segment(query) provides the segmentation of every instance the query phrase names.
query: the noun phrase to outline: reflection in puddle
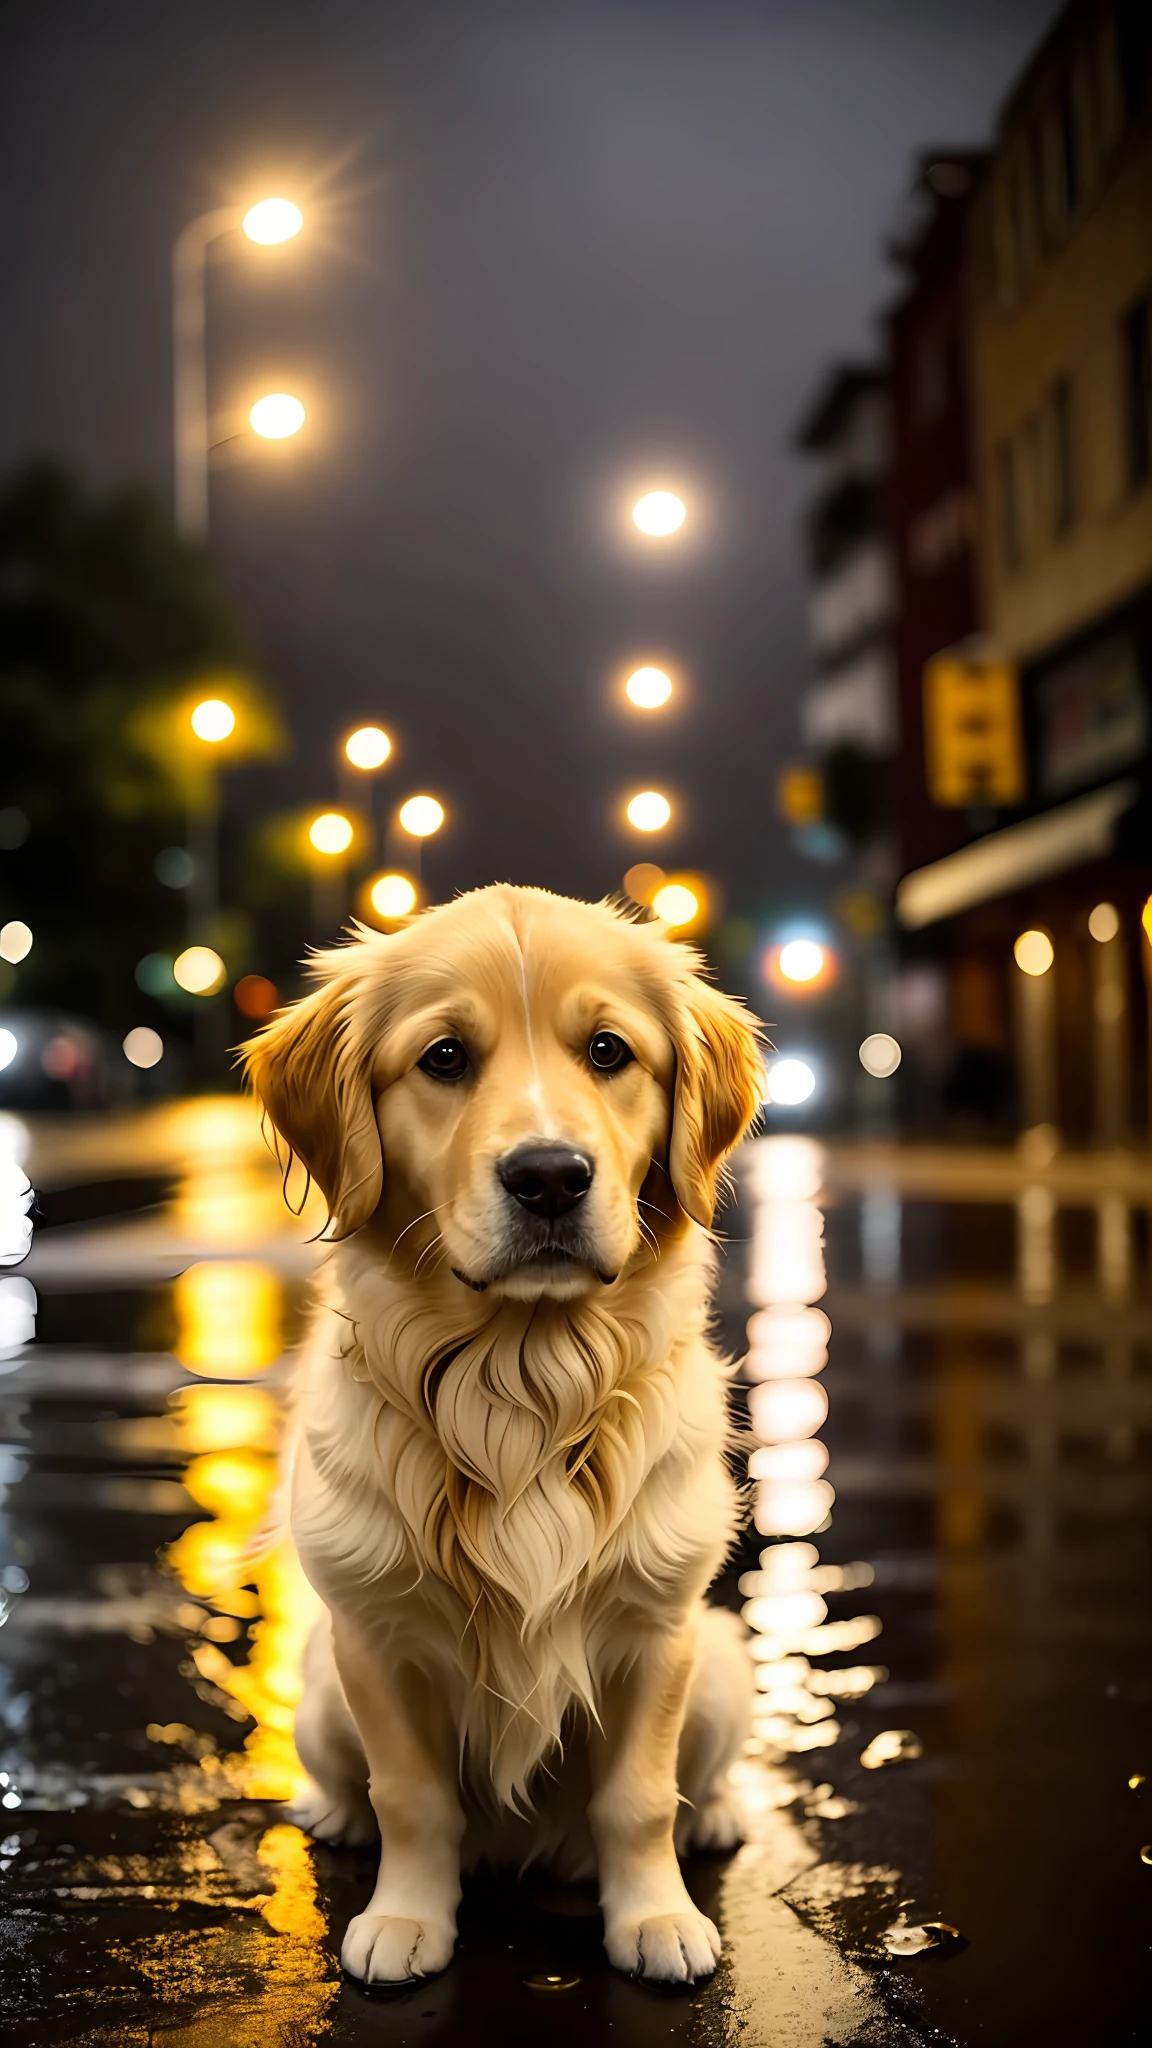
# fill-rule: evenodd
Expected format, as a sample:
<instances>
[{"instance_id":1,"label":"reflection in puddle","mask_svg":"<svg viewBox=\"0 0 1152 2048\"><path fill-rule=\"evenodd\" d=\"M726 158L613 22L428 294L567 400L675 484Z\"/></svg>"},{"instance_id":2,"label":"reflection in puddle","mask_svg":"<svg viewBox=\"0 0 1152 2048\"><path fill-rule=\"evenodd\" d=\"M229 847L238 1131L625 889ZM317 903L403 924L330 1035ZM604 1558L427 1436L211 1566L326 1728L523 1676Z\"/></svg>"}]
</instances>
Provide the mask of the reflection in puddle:
<instances>
[{"instance_id":1,"label":"reflection in puddle","mask_svg":"<svg viewBox=\"0 0 1152 2048\"><path fill-rule=\"evenodd\" d=\"M186 1369L213 1379L243 1378L265 1371L282 1353L282 1283L273 1268L255 1261L198 1261L179 1276L174 1287L178 1329L174 1352Z\"/></svg>"},{"instance_id":2,"label":"reflection in puddle","mask_svg":"<svg viewBox=\"0 0 1152 2048\"><path fill-rule=\"evenodd\" d=\"M752 1147L750 1182L754 1206L752 1247L747 1291L757 1310L748 1321L749 1414L758 1445L748 1464L755 1487L755 1527L773 1541L760 1555L760 1569L741 1577L760 1699L752 1729L760 1752L771 1759L833 1746L841 1734L834 1701L861 1698L888 1675L883 1666L863 1665L831 1671L813 1667L810 1658L857 1649L880 1633L880 1620L870 1615L829 1622L826 1595L867 1587L874 1577L870 1565L821 1566L818 1547L806 1539L829 1528L836 1493L825 1475L829 1453L816 1434L828 1415L828 1398L819 1376L827 1363L831 1323L817 1304L826 1291L823 1214L818 1202L824 1171L823 1147L800 1135L764 1138ZM899 1274L900 1206L883 1194L873 1197L866 1228L872 1263L891 1285ZM844 1817L852 1803L834 1801L827 1786L822 1818Z\"/></svg>"},{"instance_id":3,"label":"reflection in puddle","mask_svg":"<svg viewBox=\"0 0 1152 2048\"><path fill-rule=\"evenodd\" d=\"M905 1730L885 1730L876 1735L861 1754L860 1763L865 1769L876 1770L898 1762L918 1760L923 1754L923 1744L913 1731Z\"/></svg>"},{"instance_id":4,"label":"reflection in puddle","mask_svg":"<svg viewBox=\"0 0 1152 2048\"><path fill-rule=\"evenodd\" d=\"M28 1133L18 1118L3 1112L0 1116L0 1269L16 1266L25 1259L31 1246L33 1229L31 1212L35 1194L23 1166L28 1150ZM37 1307L36 1291L26 1277L0 1272L0 1363L13 1357L34 1337Z\"/></svg>"}]
</instances>

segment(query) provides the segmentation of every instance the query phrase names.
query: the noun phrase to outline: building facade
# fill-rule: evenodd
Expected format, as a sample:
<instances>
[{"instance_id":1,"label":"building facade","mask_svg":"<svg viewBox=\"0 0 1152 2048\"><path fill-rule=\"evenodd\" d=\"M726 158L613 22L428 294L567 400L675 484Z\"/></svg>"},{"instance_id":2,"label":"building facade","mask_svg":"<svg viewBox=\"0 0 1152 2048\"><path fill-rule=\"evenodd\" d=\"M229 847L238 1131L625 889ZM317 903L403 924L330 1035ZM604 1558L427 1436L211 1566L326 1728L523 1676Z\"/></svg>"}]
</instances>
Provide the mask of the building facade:
<instances>
[{"instance_id":1,"label":"building facade","mask_svg":"<svg viewBox=\"0 0 1152 2048\"><path fill-rule=\"evenodd\" d=\"M1020 1123L1052 1123L1072 1138L1112 1144L1148 1134L1152 1105L1148 1054L1152 956L1144 913L1152 882L1152 9L1114 0L1071 0L1019 81L1004 110L995 146L968 204L958 278L964 295L976 572L973 607L981 632L1017 688L1024 766L1018 803L953 810L950 824L965 842L907 872L895 895L906 944L938 952L949 972L953 1105L995 1119L1010 1104ZM903 762L908 783L916 772L910 658ZM902 587L911 595L911 567L905 550Z\"/></svg>"}]
</instances>

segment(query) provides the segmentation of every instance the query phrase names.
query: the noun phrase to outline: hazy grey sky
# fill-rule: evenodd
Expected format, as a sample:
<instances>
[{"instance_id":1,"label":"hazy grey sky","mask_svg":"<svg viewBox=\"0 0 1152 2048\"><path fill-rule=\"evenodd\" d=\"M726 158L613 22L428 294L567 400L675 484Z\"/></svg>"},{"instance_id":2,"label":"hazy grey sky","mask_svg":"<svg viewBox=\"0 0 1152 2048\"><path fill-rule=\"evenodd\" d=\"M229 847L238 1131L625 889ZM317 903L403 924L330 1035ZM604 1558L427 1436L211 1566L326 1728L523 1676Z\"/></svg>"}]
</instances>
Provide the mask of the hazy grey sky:
<instances>
[{"instance_id":1,"label":"hazy grey sky","mask_svg":"<svg viewBox=\"0 0 1152 2048\"><path fill-rule=\"evenodd\" d=\"M61 454L97 484L142 475L169 491L168 247L177 228L202 207L272 189L306 196L309 229L290 250L241 253L211 278L212 399L223 414L268 388L298 389L311 408L307 438L213 479L213 534L250 612L298 736L294 759L249 796L261 802L331 796L333 742L348 716L378 714L400 739L394 795L435 787L454 816L429 865L436 892L504 875L587 892L615 885L634 849L611 821L621 791L653 782L677 796L680 823L666 855L767 891L800 874L771 815L775 767L795 749L795 698L806 671L796 514L807 483L784 438L828 359L869 347L873 317L893 287L881 253L917 149L987 139L999 100L1056 9L1046 0L523 0L324 1L155 0L9 0L0 34L0 253L6 304L0 332L0 460ZM683 479L698 537L669 554L627 545L619 523L633 484ZM683 666L687 688L675 720L624 719L611 692L621 661L664 655Z\"/></svg>"}]
</instances>

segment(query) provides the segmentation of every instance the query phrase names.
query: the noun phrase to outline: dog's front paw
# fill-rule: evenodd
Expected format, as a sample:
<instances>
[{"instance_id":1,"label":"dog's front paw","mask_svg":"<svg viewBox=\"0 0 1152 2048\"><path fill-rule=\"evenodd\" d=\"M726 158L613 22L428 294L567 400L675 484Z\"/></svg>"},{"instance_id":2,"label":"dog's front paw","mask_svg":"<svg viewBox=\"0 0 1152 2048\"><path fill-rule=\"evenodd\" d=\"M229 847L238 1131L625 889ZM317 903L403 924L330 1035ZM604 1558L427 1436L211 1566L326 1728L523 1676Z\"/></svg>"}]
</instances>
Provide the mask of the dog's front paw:
<instances>
[{"instance_id":1,"label":"dog's front paw","mask_svg":"<svg viewBox=\"0 0 1152 2048\"><path fill-rule=\"evenodd\" d=\"M376 1913L370 1909L351 1919L341 1949L341 1966L350 1975L366 1983L398 1983L418 1979L447 1968L455 1947L455 1926L450 1922L421 1921Z\"/></svg>"},{"instance_id":2,"label":"dog's front paw","mask_svg":"<svg viewBox=\"0 0 1152 2048\"><path fill-rule=\"evenodd\" d=\"M722 1946L717 1928L687 1900L675 1911L635 1921L617 1920L606 1926L605 1945L610 1961L618 1968L648 1981L675 1983L691 1982L712 1974L720 1958Z\"/></svg>"},{"instance_id":3,"label":"dog's front paw","mask_svg":"<svg viewBox=\"0 0 1152 2048\"><path fill-rule=\"evenodd\" d=\"M378 1832L375 1817L366 1796L363 1800L328 1794L314 1782L285 1809L287 1819L317 1840L336 1846L361 1847L375 1840Z\"/></svg>"}]
</instances>

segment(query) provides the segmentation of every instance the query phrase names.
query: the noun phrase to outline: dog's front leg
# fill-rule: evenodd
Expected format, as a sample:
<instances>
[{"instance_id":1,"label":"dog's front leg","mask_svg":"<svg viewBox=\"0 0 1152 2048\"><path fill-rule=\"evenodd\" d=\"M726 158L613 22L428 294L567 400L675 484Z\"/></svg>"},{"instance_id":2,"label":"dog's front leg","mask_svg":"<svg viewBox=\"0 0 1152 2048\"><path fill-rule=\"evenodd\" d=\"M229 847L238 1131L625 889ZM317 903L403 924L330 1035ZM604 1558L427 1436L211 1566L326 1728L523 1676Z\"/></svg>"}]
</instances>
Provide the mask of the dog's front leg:
<instances>
[{"instance_id":1,"label":"dog's front leg","mask_svg":"<svg viewBox=\"0 0 1152 2048\"><path fill-rule=\"evenodd\" d=\"M695 1654L694 1632L688 1623L677 1634L648 1637L632 1665L612 1681L603 1704L601 1729L595 1732L590 1746L593 1786L589 1817L598 1852L606 1951L614 1965L635 1975L663 1981L689 1981L713 1972L722 1949L717 1929L690 1900L676 1857L672 1835L678 1805L677 1753Z\"/></svg>"},{"instance_id":2,"label":"dog's front leg","mask_svg":"<svg viewBox=\"0 0 1152 2048\"><path fill-rule=\"evenodd\" d=\"M367 1908L350 1922L341 1950L342 1965L352 1975L368 1983L405 1981L444 1969L451 1959L456 1939L456 1911L460 1896L459 1854L464 1822L459 1795L455 1739L448 1713L424 1676L409 1669L393 1670L379 1647L370 1645L337 1619L334 1623L334 1646L338 1670L369 1766L369 1794L381 1835L381 1860L376 1886Z\"/></svg>"}]
</instances>

